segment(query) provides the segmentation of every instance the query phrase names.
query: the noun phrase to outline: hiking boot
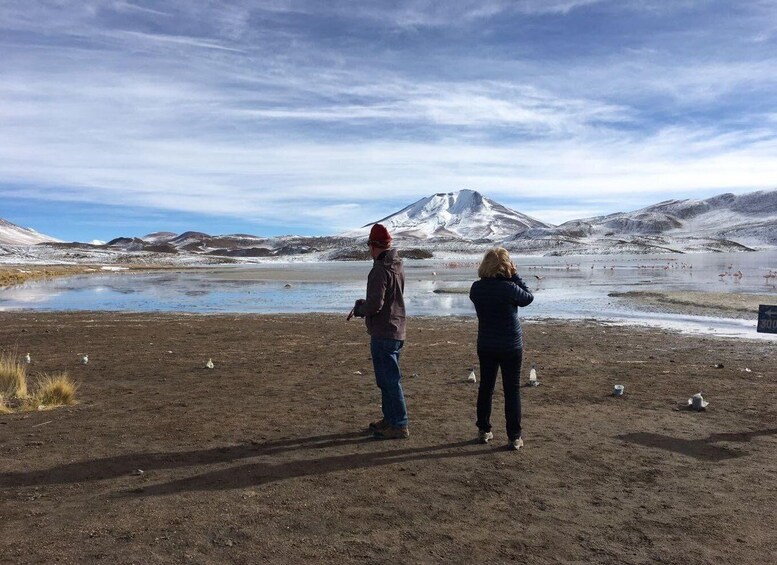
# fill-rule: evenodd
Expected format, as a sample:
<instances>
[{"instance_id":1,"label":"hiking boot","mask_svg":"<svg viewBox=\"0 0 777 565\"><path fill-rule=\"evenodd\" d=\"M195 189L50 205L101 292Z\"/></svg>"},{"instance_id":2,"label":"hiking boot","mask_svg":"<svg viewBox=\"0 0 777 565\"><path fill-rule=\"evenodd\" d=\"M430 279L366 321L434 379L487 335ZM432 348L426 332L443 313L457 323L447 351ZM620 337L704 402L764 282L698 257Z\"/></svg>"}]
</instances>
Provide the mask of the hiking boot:
<instances>
[{"instance_id":1,"label":"hiking boot","mask_svg":"<svg viewBox=\"0 0 777 565\"><path fill-rule=\"evenodd\" d=\"M374 437L378 439L404 439L409 437L409 429L406 427L402 427L400 428L390 426L381 430L374 430Z\"/></svg>"},{"instance_id":2,"label":"hiking boot","mask_svg":"<svg viewBox=\"0 0 777 565\"><path fill-rule=\"evenodd\" d=\"M511 450L516 451L523 447L524 443L521 437L511 441L508 445L508 449Z\"/></svg>"},{"instance_id":3,"label":"hiking boot","mask_svg":"<svg viewBox=\"0 0 777 565\"><path fill-rule=\"evenodd\" d=\"M392 426L386 421L386 420L382 418L382 419L370 423L368 427L370 431L375 431L384 430Z\"/></svg>"},{"instance_id":4,"label":"hiking boot","mask_svg":"<svg viewBox=\"0 0 777 565\"><path fill-rule=\"evenodd\" d=\"M478 436L479 443L486 444L494 437L492 432L480 430Z\"/></svg>"}]
</instances>

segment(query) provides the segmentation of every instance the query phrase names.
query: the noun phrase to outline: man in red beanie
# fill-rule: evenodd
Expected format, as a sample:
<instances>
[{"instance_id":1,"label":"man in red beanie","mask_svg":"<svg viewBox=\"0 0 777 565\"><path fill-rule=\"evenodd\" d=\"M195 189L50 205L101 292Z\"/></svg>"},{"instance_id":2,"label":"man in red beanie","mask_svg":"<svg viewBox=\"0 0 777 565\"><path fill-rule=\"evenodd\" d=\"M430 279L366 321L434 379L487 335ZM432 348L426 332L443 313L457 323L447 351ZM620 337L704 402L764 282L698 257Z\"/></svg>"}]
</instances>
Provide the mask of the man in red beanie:
<instances>
[{"instance_id":1,"label":"man in red beanie","mask_svg":"<svg viewBox=\"0 0 777 565\"><path fill-rule=\"evenodd\" d=\"M371 351L377 386L381 389L383 418L368 425L375 437L382 439L401 439L409 437L407 410L401 380L399 361L405 338L405 306L403 296L405 278L401 259L397 256L397 250L391 247L391 236L385 226L377 223L371 227L368 243L373 261L373 266L368 276L366 299L357 300L353 315L365 318L366 327L371 339Z\"/></svg>"}]
</instances>

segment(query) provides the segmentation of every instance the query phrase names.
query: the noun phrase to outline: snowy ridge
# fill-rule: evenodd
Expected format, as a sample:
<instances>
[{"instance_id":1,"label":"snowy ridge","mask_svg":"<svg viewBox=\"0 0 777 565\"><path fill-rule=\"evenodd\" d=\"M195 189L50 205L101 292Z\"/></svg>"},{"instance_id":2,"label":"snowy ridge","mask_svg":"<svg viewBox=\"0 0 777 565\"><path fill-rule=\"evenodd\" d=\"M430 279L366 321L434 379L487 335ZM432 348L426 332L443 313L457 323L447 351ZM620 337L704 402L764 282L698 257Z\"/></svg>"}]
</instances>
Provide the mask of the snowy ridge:
<instances>
[{"instance_id":1,"label":"snowy ridge","mask_svg":"<svg viewBox=\"0 0 777 565\"><path fill-rule=\"evenodd\" d=\"M0 218L0 244L7 245L33 245L46 242L59 242L55 238L42 234L30 228L24 228Z\"/></svg>"},{"instance_id":2,"label":"snowy ridge","mask_svg":"<svg viewBox=\"0 0 777 565\"><path fill-rule=\"evenodd\" d=\"M500 241L531 228L547 228L551 226L536 219L508 208L483 196L479 192L466 189L448 193L438 193L420 200L391 215L366 225L359 229L340 234L344 237L366 237L372 225L378 223L385 225L395 239L429 240L439 240L458 239L472 241L483 240Z\"/></svg>"},{"instance_id":3,"label":"snowy ridge","mask_svg":"<svg viewBox=\"0 0 777 565\"><path fill-rule=\"evenodd\" d=\"M777 190L754 192L737 196L729 193L702 200L670 200L630 212L624 212L566 222L553 230L555 234L581 238L589 238L619 236L662 236L673 239L694 237L727 238L729 234L743 231L752 232L754 227L764 243L774 243L777 237Z\"/></svg>"},{"instance_id":4,"label":"snowy ridge","mask_svg":"<svg viewBox=\"0 0 777 565\"><path fill-rule=\"evenodd\" d=\"M406 258L454 257L480 254L488 247L503 245L512 252L530 255L567 255L744 251L777 248L777 190L754 192L740 195L724 194L704 200L670 200L637 210L571 221L558 226L551 226L499 204L472 190L436 194L420 200L378 221L388 227ZM317 237L290 236L258 237L244 234L214 235L193 231L181 233L158 232L139 237L119 237L103 245L80 243L62 243L31 230L0 220L0 263L41 263L104 262L175 265L180 264L212 264L281 261L369 260L369 254L364 243L373 223L340 235Z\"/></svg>"},{"instance_id":5,"label":"snowy ridge","mask_svg":"<svg viewBox=\"0 0 777 565\"><path fill-rule=\"evenodd\" d=\"M527 230L505 242L513 250L529 253L541 252L567 255L601 253L611 254L624 253L663 253L749 251L777 246L777 189L737 195L727 193L704 200L669 200L634 211L569 221L554 228Z\"/></svg>"},{"instance_id":6,"label":"snowy ridge","mask_svg":"<svg viewBox=\"0 0 777 565\"><path fill-rule=\"evenodd\" d=\"M153 244L166 243L175 238L178 234L171 232L163 232L155 232L141 237L142 240L148 243Z\"/></svg>"}]
</instances>

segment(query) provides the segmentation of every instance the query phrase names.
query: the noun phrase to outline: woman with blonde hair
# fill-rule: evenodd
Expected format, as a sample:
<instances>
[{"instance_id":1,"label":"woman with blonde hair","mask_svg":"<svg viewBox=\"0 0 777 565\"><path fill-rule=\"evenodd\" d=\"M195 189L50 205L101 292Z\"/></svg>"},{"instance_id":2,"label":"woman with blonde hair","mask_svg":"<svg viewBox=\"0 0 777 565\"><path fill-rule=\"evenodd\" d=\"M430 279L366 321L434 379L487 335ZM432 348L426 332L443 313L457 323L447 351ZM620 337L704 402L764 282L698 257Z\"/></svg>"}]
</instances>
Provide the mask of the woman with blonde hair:
<instances>
[{"instance_id":1,"label":"woman with blonde hair","mask_svg":"<svg viewBox=\"0 0 777 565\"><path fill-rule=\"evenodd\" d=\"M480 442L486 443L494 437L490 420L493 394L498 371L501 367L505 404L505 412L508 447L513 450L519 450L523 445L521 426L521 406L519 384L523 345L521 327L516 308L527 306L533 301L533 296L519 275L506 249L500 247L486 251L478 271L479 280L473 283L470 292L470 298L474 304L478 318L478 329L477 352L479 358L481 375L477 401L477 424Z\"/></svg>"}]
</instances>

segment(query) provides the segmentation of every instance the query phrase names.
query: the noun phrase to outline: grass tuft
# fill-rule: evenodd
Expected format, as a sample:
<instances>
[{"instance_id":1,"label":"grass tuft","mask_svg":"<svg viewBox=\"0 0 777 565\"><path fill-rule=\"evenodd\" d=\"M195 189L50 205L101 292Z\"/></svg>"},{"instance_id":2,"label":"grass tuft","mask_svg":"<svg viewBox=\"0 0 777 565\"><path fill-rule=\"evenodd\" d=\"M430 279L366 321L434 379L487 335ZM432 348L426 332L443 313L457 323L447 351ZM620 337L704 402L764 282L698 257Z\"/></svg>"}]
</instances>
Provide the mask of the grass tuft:
<instances>
[{"instance_id":1,"label":"grass tuft","mask_svg":"<svg viewBox=\"0 0 777 565\"><path fill-rule=\"evenodd\" d=\"M69 376L66 371L52 375L44 374L39 377L33 401L39 408L46 408L73 404L76 402L75 397L78 386Z\"/></svg>"},{"instance_id":2,"label":"grass tuft","mask_svg":"<svg viewBox=\"0 0 777 565\"><path fill-rule=\"evenodd\" d=\"M4 397L24 399L28 397L27 382L26 365L19 356L15 353L0 352L0 392Z\"/></svg>"},{"instance_id":3,"label":"grass tuft","mask_svg":"<svg viewBox=\"0 0 777 565\"><path fill-rule=\"evenodd\" d=\"M6 405L6 402L3 394L1 392L0 395L0 414L7 414L12 412L10 408Z\"/></svg>"}]
</instances>

